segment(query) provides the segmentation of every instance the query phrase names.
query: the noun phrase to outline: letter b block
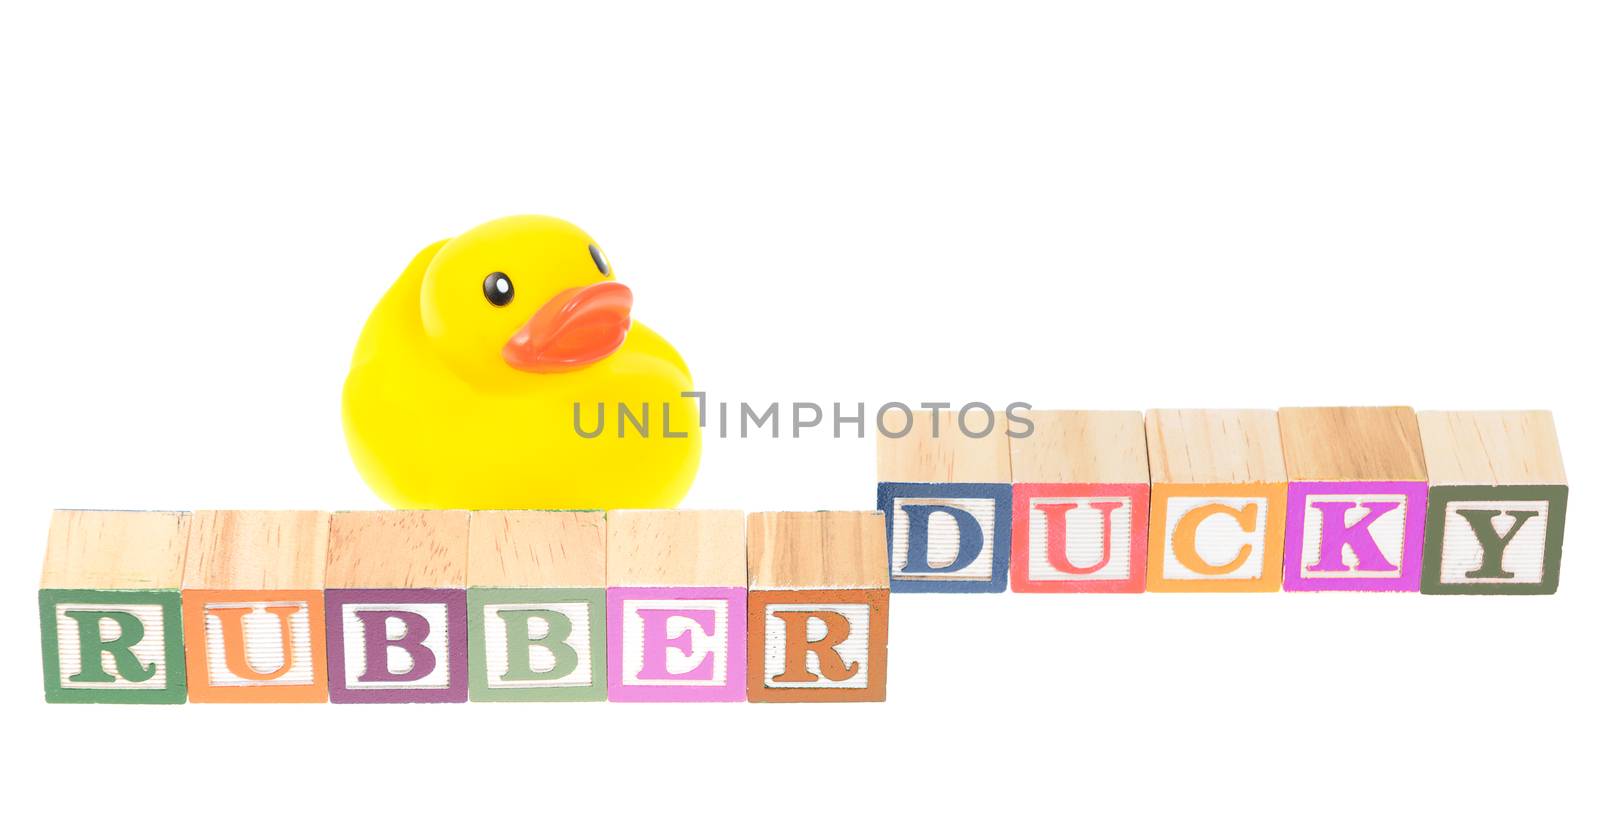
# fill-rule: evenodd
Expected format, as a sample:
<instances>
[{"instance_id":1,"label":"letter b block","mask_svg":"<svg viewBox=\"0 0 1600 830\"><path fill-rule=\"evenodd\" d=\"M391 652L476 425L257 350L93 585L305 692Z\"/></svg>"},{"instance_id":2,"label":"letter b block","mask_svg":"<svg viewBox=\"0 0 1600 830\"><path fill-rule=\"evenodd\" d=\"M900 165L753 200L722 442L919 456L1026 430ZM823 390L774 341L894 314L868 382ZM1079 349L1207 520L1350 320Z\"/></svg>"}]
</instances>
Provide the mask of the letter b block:
<instances>
[{"instance_id":1,"label":"letter b block","mask_svg":"<svg viewBox=\"0 0 1600 830\"><path fill-rule=\"evenodd\" d=\"M96 511L57 511L52 518L39 601L46 701L53 703L183 703L187 697L179 591L190 517L187 513Z\"/></svg>"},{"instance_id":2,"label":"letter b block","mask_svg":"<svg viewBox=\"0 0 1600 830\"><path fill-rule=\"evenodd\" d=\"M748 699L754 702L879 701L885 700L889 590L883 514L874 512L753 513L748 522L748 561L750 584L748 626Z\"/></svg>"},{"instance_id":3,"label":"letter b block","mask_svg":"<svg viewBox=\"0 0 1600 830\"><path fill-rule=\"evenodd\" d=\"M607 680L610 701L743 701L745 697L746 647L746 602L743 513L738 511L619 510L607 513Z\"/></svg>"},{"instance_id":4,"label":"letter b block","mask_svg":"<svg viewBox=\"0 0 1600 830\"><path fill-rule=\"evenodd\" d=\"M341 513L333 515L328 550L326 605L329 666L329 698L334 703L465 702L467 698L466 592L464 588L469 515L461 511L387 511L371 513Z\"/></svg>"},{"instance_id":5,"label":"letter b block","mask_svg":"<svg viewBox=\"0 0 1600 830\"><path fill-rule=\"evenodd\" d=\"M1557 590L1568 493L1553 420L1549 412L1425 412L1418 415L1430 483L1421 591L1428 594L1551 594Z\"/></svg>"},{"instance_id":6,"label":"letter b block","mask_svg":"<svg viewBox=\"0 0 1600 830\"><path fill-rule=\"evenodd\" d=\"M472 513L468 563L468 599L470 694L472 701L594 701L606 698L605 519L601 512L484 511Z\"/></svg>"}]
</instances>

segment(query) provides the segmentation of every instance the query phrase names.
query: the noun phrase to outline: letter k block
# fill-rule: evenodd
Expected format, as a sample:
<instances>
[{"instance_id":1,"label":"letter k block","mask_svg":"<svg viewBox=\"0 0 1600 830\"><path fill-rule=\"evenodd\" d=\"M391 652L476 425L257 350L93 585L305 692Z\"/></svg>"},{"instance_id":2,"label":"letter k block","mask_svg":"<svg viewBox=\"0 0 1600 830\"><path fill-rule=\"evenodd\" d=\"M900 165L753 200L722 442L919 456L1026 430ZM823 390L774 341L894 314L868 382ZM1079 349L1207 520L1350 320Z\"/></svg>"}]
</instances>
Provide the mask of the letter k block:
<instances>
[{"instance_id":1,"label":"letter k block","mask_svg":"<svg viewBox=\"0 0 1600 830\"><path fill-rule=\"evenodd\" d=\"M1422 551L1427 495L1427 478L1415 413L1404 407L1385 408L1290 408L1279 411L1285 462L1290 477L1288 521L1285 536L1284 590L1289 591L1418 591L1421 583Z\"/></svg>"}]
</instances>

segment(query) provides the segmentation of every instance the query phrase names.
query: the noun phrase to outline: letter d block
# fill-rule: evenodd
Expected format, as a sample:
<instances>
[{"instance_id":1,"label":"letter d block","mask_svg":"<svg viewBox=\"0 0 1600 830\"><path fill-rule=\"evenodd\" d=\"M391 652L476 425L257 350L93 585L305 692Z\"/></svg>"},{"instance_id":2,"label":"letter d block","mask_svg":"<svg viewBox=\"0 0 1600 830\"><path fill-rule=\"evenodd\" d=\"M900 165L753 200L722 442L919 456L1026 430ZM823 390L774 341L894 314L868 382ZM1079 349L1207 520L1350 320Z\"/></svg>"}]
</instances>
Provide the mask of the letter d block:
<instances>
[{"instance_id":1,"label":"letter d block","mask_svg":"<svg viewBox=\"0 0 1600 830\"><path fill-rule=\"evenodd\" d=\"M883 514L874 512L752 513L748 526L748 564L750 583L748 626L748 699L753 702L880 701L885 699L889 590Z\"/></svg>"},{"instance_id":2,"label":"letter d block","mask_svg":"<svg viewBox=\"0 0 1600 830\"><path fill-rule=\"evenodd\" d=\"M607 680L610 701L743 701L745 697L746 649L746 602L743 512L736 511L621 511L607 513Z\"/></svg>"},{"instance_id":3,"label":"letter d block","mask_svg":"<svg viewBox=\"0 0 1600 830\"><path fill-rule=\"evenodd\" d=\"M468 698L465 573L469 518L464 511L388 511L333 514L328 550L326 605L329 666L329 698L334 703L388 703L465 702Z\"/></svg>"},{"instance_id":4,"label":"letter d block","mask_svg":"<svg viewBox=\"0 0 1600 830\"><path fill-rule=\"evenodd\" d=\"M914 412L909 423L883 423L887 432L878 438L878 509L885 514L891 590L903 592L1004 592L1008 583L1011 548L1012 493L1009 448L1004 418L976 438L963 432L954 412Z\"/></svg>"},{"instance_id":5,"label":"letter d block","mask_svg":"<svg viewBox=\"0 0 1600 830\"><path fill-rule=\"evenodd\" d=\"M1276 416L1272 411L1217 410L1151 410L1146 419L1152 482L1148 590L1155 592L1274 592L1281 587L1286 483Z\"/></svg>"},{"instance_id":6,"label":"letter d block","mask_svg":"<svg viewBox=\"0 0 1600 830\"><path fill-rule=\"evenodd\" d=\"M1284 590L1289 591L1418 591L1421 583L1422 551L1427 495L1426 472L1415 412L1405 407L1385 408L1288 408L1279 412L1286 466L1290 477L1288 522L1286 527Z\"/></svg>"},{"instance_id":7,"label":"letter d block","mask_svg":"<svg viewBox=\"0 0 1600 830\"><path fill-rule=\"evenodd\" d=\"M179 592L189 521L187 513L88 511L57 511L52 518L39 601L46 701L53 703L183 703L187 695Z\"/></svg>"},{"instance_id":8,"label":"letter d block","mask_svg":"<svg viewBox=\"0 0 1600 830\"><path fill-rule=\"evenodd\" d=\"M472 513L468 563L469 696L476 701L598 701L606 698L606 637L605 598L606 542L603 512L485 511Z\"/></svg>"},{"instance_id":9,"label":"letter d block","mask_svg":"<svg viewBox=\"0 0 1600 830\"><path fill-rule=\"evenodd\" d=\"M1421 591L1426 594L1551 594L1557 590L1568 493L1553 420L1549 412L1423 412L1418 415L1430 483Z\"/></svg>"},{"instance_id":10,"label":"letter d block","mask_svg":"<svg viewBox=\"0 0 1600 830\"><path fill-rule=\"evenodd\" d=\"M201 511L193 515L185 568L183 602L190 700L199 703L257 702L318 703L327 701L327 671L323 589L330 516L319 512L256 511Z\"/></svg>"}]
</instances>

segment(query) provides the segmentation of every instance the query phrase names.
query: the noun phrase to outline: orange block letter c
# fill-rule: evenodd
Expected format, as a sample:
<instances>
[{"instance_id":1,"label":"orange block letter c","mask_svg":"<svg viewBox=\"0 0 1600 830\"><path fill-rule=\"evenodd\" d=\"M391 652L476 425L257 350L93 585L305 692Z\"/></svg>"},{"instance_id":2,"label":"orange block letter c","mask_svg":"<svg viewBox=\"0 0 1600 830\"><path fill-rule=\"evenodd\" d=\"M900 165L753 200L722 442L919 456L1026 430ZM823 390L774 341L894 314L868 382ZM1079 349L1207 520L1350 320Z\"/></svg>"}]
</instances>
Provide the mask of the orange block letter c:
<instances>
[{"instance_id":1,"label":"orange block letter c","mask_svg":"<svg viewBox=\"0 0 1600 830\"><path fill-rule=\"evenodd\" d=\"M1195 508L1185 513L1175 526L1172 538L1172 551L1179 563L1192 572L1210 576L1224 575L1240 568L1252 553L1252 544L1243 544L1234 560L1222 565L1214 565L1206 561L1199 555L1196 544L1196 537L1200 524L1209 517L1220 514L1226 514L1232 517L1246 534L1255 532L1258 511L1255 503L1246 504L1242 509L1219 503L1212 503Z\"/></svg>"}]
</instances>

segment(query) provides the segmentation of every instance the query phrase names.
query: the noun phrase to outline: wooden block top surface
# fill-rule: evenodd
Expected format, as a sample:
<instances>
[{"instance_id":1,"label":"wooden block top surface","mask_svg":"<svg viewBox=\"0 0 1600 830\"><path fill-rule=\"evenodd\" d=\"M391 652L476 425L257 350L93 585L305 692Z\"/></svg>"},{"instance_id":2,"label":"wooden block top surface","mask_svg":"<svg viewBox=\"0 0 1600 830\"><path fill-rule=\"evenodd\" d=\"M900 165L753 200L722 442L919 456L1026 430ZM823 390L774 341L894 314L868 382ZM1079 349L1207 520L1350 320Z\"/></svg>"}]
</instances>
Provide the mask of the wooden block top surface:
<instances>
[{"instance_id":1,"label":"wooden block top surface","mask_svg":"<svg viewBox=\"0 0 1600 830\"><path fill-rule=\"evenodd\" d=\"M1270 410L1198 410L1158 409L1147 413L1145 420L1149 457L1151 484L1283 483L1287 480L1277 414Z\"/></svg>"},{"instance_id":2,"label":"wooden block top surface","mask_svg":"<svg viewBox=\"0 0 1600 830\"><path fill-rule=\"evenodd\" d=\"M465 511L435 511L383 511L334 513L331 518L325 581L327 589L371 588L463 588L465 583L470 514Z\"/></svg>"},{"instance_id":3,"label":"wooden block top surface","mask_svg":"<svg viewBox=\"0 0 1600 830\"><path fill-rule=\"evenodd\" d=\"M319 590L323 589L330 524L329 513L310 511L196 511L191 520L183 582L185 589L226 590Z\"/></svg>"},{"instance_id":4,"label":"wooden block top surface","mask_svg":"<svg viewBox=\"0 0 1600 830\"><path fill-rule=\"evenodd\" d=\"M175 512L58 510L53 512L40 588L53 589L179 589L182 582L190 518L189 513Z\"/></svg>"},{"instance_id":5,"label":"wooden block top surface","mask_svg":"<svg viewBox=\"0 0 1600 830\"><path fill-rule=\"evenodd\" d=\"M827 511L823 512L772 512L751 514L748 518L747 533L749 585L751 589L889 588L889 577L884 514L876 511Z\"/></svg>"},{"instance_id":6,"label":"wooden block top surface","mask_svg":"<svg viewBox=\"0 0 1600 830\"><path fill-rule=\"evenodd\" d=\"M606 514L607 558L607 585L621 587L746 587L744 516L742 511L718 510L613 510Z\"/></svg>"},{"instance_id":7,"label":"wooden block top surface","mask_svg":"<svg viewBox=\"0 0 1600 830\"><path fill-rule=\"evenodd\" d=\"M1546 411L1499 411L1495 412L1418 412L1417 417L1430 484L1478 485L1565 484L1566 479L1552 415Z\"/></svg>"},{"instance_id":8,"label":"wooden block top surface","mask_svg":"<svg viewBox=\"0 0 1600 830\"><path fill-rule=\"evenodd\" d=\"M1021 483L1148 484L1150 475L1143 414L1137 411L1035 411L1028 416L1034 423L1033 433L1027 437L1010 439L1011 472L1014 481Z\"/></svg>"},{"instance_id":9,"label":"wooden block top surface","mask_svg":"<svg viewBox=\"0 0 1600 830\"><path fill-rule=\"evenodd\" d=\"M606 549L605 514L597 511L478 511L471 514L466 583L472 587L542 588L549 587L603 587L606 583Z\"/></svg>"},{"instance_id":10,"label":"wooden block top surface","mask_svg":"<svg viewBox=\"0 0 1600 830\"><path fill-rule=\"evenodd\" d=\"M1427 474L1416 415L1410 407L1330 407L1326 408L1286 408L1279 411L1286 469L1291 479L1297 481L1427 481Z\"/></svg>"},{"instance_id":11,"label":"wooden block top surface","mask_svg":"<svg viewBox=\"0 0 1600 830\"><path fill-rule=\"evenodd\" d=\"M1009 439L1007 435L1007 420L1003 411L996 413L993 426L987 434L978 438L969 437L959 428L957 411L941 410L936 420L932 411L921 410L911 413L910 431L898 439L879 433L877 440L877 468L879 481L919 483L1011 483ZM907 428L905 412L893 408L883 415L883 425L888 432L897 433ZM969 426L976 430L987 422L976 410L969 418Z\"/></svg>"}]
</instances>

